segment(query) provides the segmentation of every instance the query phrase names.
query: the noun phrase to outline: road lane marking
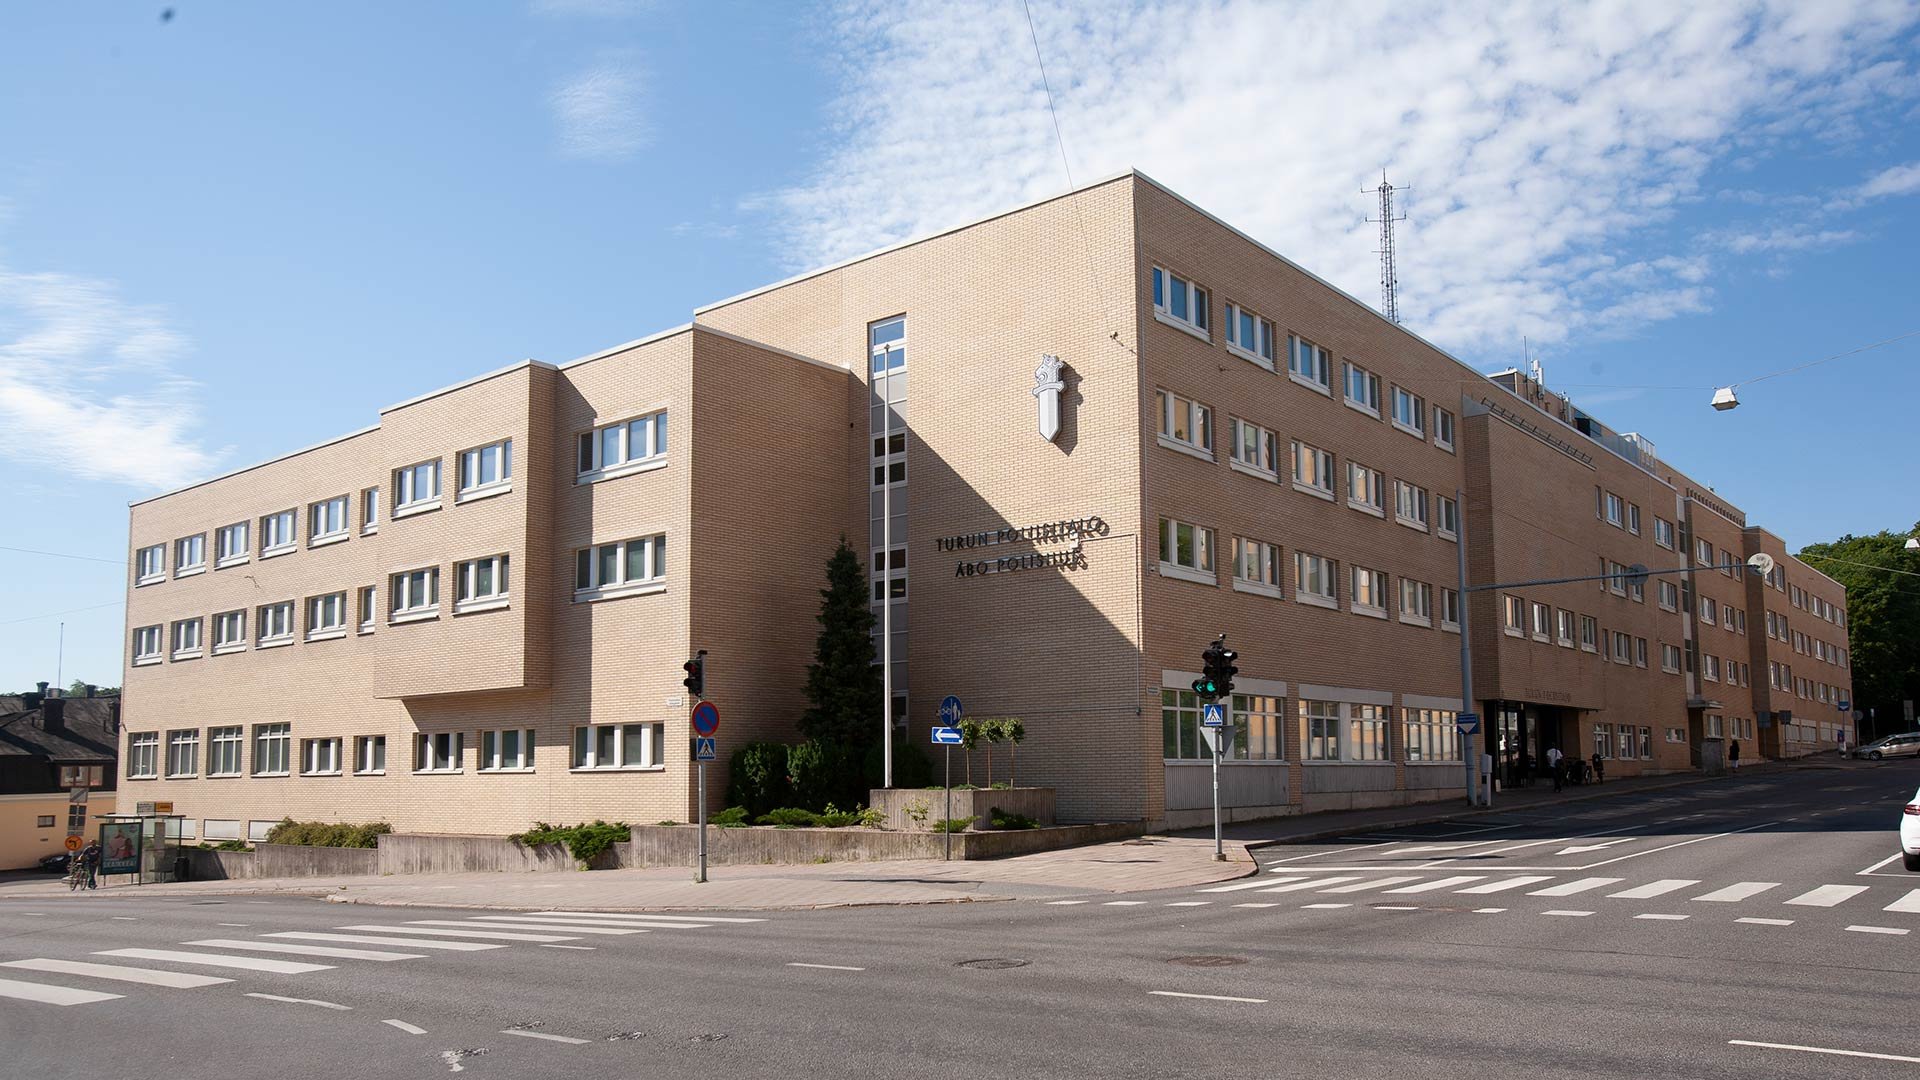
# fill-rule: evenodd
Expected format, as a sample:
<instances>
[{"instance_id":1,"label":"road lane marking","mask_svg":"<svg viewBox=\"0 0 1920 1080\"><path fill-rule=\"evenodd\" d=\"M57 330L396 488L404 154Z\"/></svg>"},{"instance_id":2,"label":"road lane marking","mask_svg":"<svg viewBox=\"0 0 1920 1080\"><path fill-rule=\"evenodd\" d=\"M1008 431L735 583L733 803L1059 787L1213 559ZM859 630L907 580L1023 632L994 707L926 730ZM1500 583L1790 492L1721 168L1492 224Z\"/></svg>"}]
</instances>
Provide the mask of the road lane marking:
<instances>
[{"instance_id":1,"label":"road lane marking","mask_svg":"<svg viewBox=\"0 0 1920 1080\"><path fill-rule=\"evenodd\" d=\"M1276 903L1247 902L1249 903L1239 903L1232 906L1237 908L1247 908L1262 909L1280 906Z\"/></svg>"},{"instance_id":2,"label":"road lane marking","mask_svg":"<svg viewBox=\"0 0 1920 1080\"><path fill-rule=\"evenodd\" d=\"M1551 875L1531 875L1505 879L1456 891L1461 894L1478 895L1490 894L1551 880Z\"/></svg>"},{"instance_id":3,"label":"road lane marking","mask_svg":"<svg viewBox=\"0 0 1920 1080\"><path fill-rule=\"evenodd\" d=\"M1183 901L1179 902L1170 902L1165 906L1180 907L1187 907L1208 906L1213 902L1209 901Z\"/></svg>"},{"instance_id":4,"label":"road lane marking","mask_svg":"<svg viewBox=\"0 0 1920 1080\"><path fill-rule=\"evenodd\" d=\"M1303 905L1303 909L1316 909L1325 910L1350 908L1352 905L1348 903L1312 903Z\"/></svg>"},{"instance_id":5,"label":"road lane marking","mask_svg":"<svg viewBox=\"0 0 1920 1080\"><path fill-rule=\"evenodd\" d=\"M1399 905L1385 905L1377 904L1371 906L1372 910L1379 911L1413 911L1422 910L1419 906Z\"/></svg>"},{"instance_id":6,"label":"road lane marking","mask_svg":"<svg viewBox=\"0 0 1920 1080\"><path fill-rule=\"evenodd\" d=\"M243 923L239 923L221 922L216 924L217 926L226 927L232 927L236 928L249 926L251 924Z\"/></svg>"},{"instance_id":7,"label":"road lane marking","mask_svg":"<svg viewBox=\"0 0 1920 1080\"><path fill-rule=\"evenodd\" d=\"M580 939L571 935L475 929L471 930L428 928L410 925L372 924L354 924L332 928L338 930L391 934L446 936L492 940L543 942L575 941Z\"/></svg>"},{"instance_id":8,"label":"road lane marking","mask_svg":"<svg viewBox=\"0 0 1920 1080\"><path fill-rule=\"evenodd\" d=\"M1729 1040L1729 1045L1785 1050L1880 1060L1920 1063L1920 1057L1905 1056L1871 1052L1743 1040Z\"/></svg>"},{"instance_id":9,"label":"road lane marking","mask_svg":"<svg viewBox=\"0 0 1920 1080\"><path fill-rule=\"evenodd\" d=\"M1856 876L1864 876L1873 875L1882 867L1902 857L1902 852L1897 851L1880 861L1875 863L1863 870L1856 872Z\"/></svg>"},{"instance_id":10,"label":"road lane marking","mask_svg":"<svg viewBox=\"0 0 1920 1080\"><path fill-rule=\"evenodd\" d=\"M1736 918L1737 923L1772 926L1789 926L1794 924L1794 920L1769 918L1749 917Z\"/></svg>"},{"instance_id":11,"label":"road lane marking","mask_svg":"<svg viewBox=\"0 0 1920 1080\"><path fill-rule=\"evenodd\" d=\"M138 921L136 917L114 916L110 919L118 921Z\"/></svg>"},{"instance_id":12,"label":"road lane marking","mask_svg":"<svg viewBox=\"0 0 1920 1080\"><path fill-rule=\"evenodd\" d=\"M1914 889L1900 899L1887 906L1882 910L1894 912L1920 913L1920 889Z\"/></svg>"},{"instance_id":13,"label":"road lane marking","mask_svg":"<svg viewBox=\"0 0 1920 1080\"><path fill-rule=\"evenodd\" d=\"M1483 880L1487 875L1465 875L1439 879L1438 880L1386 890L1390 894L1413 894L1445 888L1455 885L1462 885L1470 882Z\"/></svg>"},{"instance_id":14,"label":"road lane marking","mask_svg":"<svg viewBox=\"0 0 1920 1080\"><path fill-rule=\"evenodd\" d=\"M1509 909L1496 907L1485 907L1483 908L1472 909L1474 913L1482 913L1486 914L1497 913L1502 913Z\"/></svg>"},{"instance_id":15,"label":"road lane marking","mask_svg":"<svg viewBox=\"0 0 1920 1080\"><path fill-rule=\"evenodd\" d=\"M1090 902L1086 900L1058 900L1056 901L1047 902L1047 906L1070 906L1083 905Z\"/></svg>"},{"instance_id":16,"label":"road lane marking","mask_svg":"<svg viewBox=\"0 0 1920 1080\"><path fill-rule=\"evenodd\" d=\"M1156 990L1148 993L1152 995L1179 998L1245 1003L1267 1003L1268 999L1192 993Z\"/></svg>"},{"instance_id":17,"label":"road lane marking","mask_svg":"<svg viewBox=\"0 0 1920 1080\"><path fill-rule=\"evenodd\" d=\"M705 928L706 924L695 924L680 922L616 923L567 917L529 916L477 916L468 922L480 925L513 925L532 929L545 928L592 934L625 934L654 929L688 929Z\"/></svg>"},{"instance_id":18,"label":"road lane marking","mask_svg":"<svg viewBox=\"0 0 1920 1080\"><path fill-rule=\"evenodd\" d=\"M351 1006L315 999L305 999L253 992L247 992L245 996L266 1000L287 1003L310 1005L341 1011L351 1011Z\"/></svg>"},{"instance_id":19,"label":"road lane marking","mask_svg":"<svg viewBox=\"0 0 1920 1080\"><path fill-rule=\"evenodd\" d=\"M529 1030L511 1029L504 1029L500 1034L557 1042L572 1045L580 1045L589 1042L589 1040Z\"/></svg>"},{"instance_id":20,"label":"road lane marking","mask_svg":"<svg viewBox=\"0 0 1920 1080\"><path fill-rule=\"evenodd\" d=\"M1911 932L1905 928L1895 928L1858 925L1851 925L1845 928L1852 932L1898 936L1906 936Z\"/></svg>"},{"instance_id":21,"label":"road lane marking","mask_svg":"<svg viewBox=\"0 0 1920 1080\"><path fill-rule=\"evenodd\" d=\"M1824 885L1783 902L1788 905L1818 907L1833 907L1868 890L1869 886L1852 886Z\"/></svg>"},{"instance_id":22,"label":"road lane marking","mask_svg":"<svg viewBox=\"0 0 1920 1080\"><path fill-rule=\"evenodd\" d=\"M1774 882L1748 881L1739 883L1692 898L1696 902L1738 902L1777 887L1781 884Z\"/></svg>"},{"instance_id":23,"label":"road lane marking","mask_svg":"<svg viewBox=\"0 0 1920 1080\"><path fill-rule=\"evenodd\" d=\"M703 923L748 924L767 922L765 918L745 917L726 917L710 915L685 916L647 912L634 912L542 911L533 914L545 916L564 916L615 920L638 919L661 921Z\"/></svg>"},{"instance_id":24,"label":"road lane marking","mask_svg":"<svg viewBox=\"0 0 1920 1080\"><path fill-rule=\"evenodd\" d=\"M1530 891L1528 895L1537 896L1560 897L1573 895L1601 887L1618 883L1624 879L1603 877L1585 878L1538 890Z\"/></svg>"},{"instance_id":25,"label":"road lane marking","mask_svg":"<svg viewBox=\"0 0 1920 1080\"><path fill-rule=\"evenodd\" d=\"M1679 847L1754 831L1780 824L1776 821L1768 821L1749 827L1695 838L1642 851L1634 852L1599 861L1579 868L1583 870L1592 869L1633 858L1659 853Z\"/></svg>"},{"instance_id":26,"label":"road lane marking","mask_svg":"<svg viewBox=\"0 0 1920 1080\"><path fill-rule=\"evenodd\" d=\"M865 967L797 962L788 962L785 966L801 968L858 972L865 971Z\"/></svg>"},{"instance_id":27,"label":"road lane marking","mask_svg":"<svg viewBox=\"0 0 1920 1080\"><path fill-rule=\"evenodd\" d=\"M595 951L597 947L561 944L546 943L536 946L546 948L568 950Z\"/></svg>"},{"instance_id":28,"label":"road lane marking","mask_svg":"<svg viewBox=\"0 0 1920 1080\"><path fill-rule=\"evenodd\" d=\"M1596 913L1589 910L1577 910L1552 909L1541 912L1544 915L1550 916L1583 917L1592 915Z\"/></svg>"},{"instance_id":29,"label":"road lane marking","mask_svg":"<svg viewBox=\"0 0 1920 1080\"><path fill-rule=\"evenodd\" d=\"M564 931L570 934L607 936L620 936L652 932L646 928L637 928L559 924L548 921L461 920L408 920L420 925L455 926L474 928L496 926L501 928L537 931Z\"/></svg>"},{"instance_id":30,"label":"road lane marking","mask_svg":"<svg viewBox=\"0 0 1920 1080\"><path fill-rule=\"evenodd\" d=\"M1609 894L1608 898L1643 899L1657 897L1669 892L1699 884L1698 879L1665 879L1642 886Z\"/></svg>"},{"instance_id":31,"label":"road lane marking","mask_svg":"<svg viewBox=\"0 0 1920 1080\"><path fill-rule=\"evenodd\" d=\"M276 960L258 957L195 953L173 950L130 948L97 952L93 955L166 961L203 966L222 967L285 974L297 974L334 969L332 965Z\"/></svg>"},{"instance_id":32,"label":"road lane marking","mask_svg":"<svg viewBox=\"0 0 1920 1080\"><path fill-rule=\"evenodd\" d=\"M1353 881L1360 880L1355 876L1349 875L1345 876L1310 879L1305 881L1271 887L1259 890L1263 893L1279 893L1301 891Z\"/></svg>"},{"instance_id":33,"label":"road lane marking","mask_svg":"<svg viewBox=\"0 0 1920 1080\"><path fill-rule=\"evenodd\" d=\"M1146 901L1128 900L1113 901L1105 902L1101 906L1141 906L1146 904Z\"/></svg>"},{"instance_id":34,"label":"road lane marking","mask_svg":"<svg viewBox=\"0 0 1920 1080\"><path fill-rule=\"evenodd\" d=\"M174 988L194 988L234 981L224 977L133 967L53 959L37 958L5 962L0 966L25 970L80 975L125 982Z\"/></svg>"},{"instance_id":35,"label":"road lane marking","mask_svg":"<svg viewBox=\"0 0 1920 1080\"><path fill-rule=\"evenodd\" d=\"M1320 892L1332 894L1349 894L1409 882L1418 881L1422 875L1402 875L1319 890Z\"/></svg>"},{"instance_id":36,"label":"road lane marking","mask_svg":"<svg viewBox=\"0 0 1920 1080\"><path fill-rule=\"evenodd\" d=\"M1225 893L1272 886L1276 884L1275 879L1264 879L1256 878L1250 881L1238 882L1224 886L1218 886L1197 890L1201 893ZM1282 882L1304 880L1298 877L1278 879Z\"/></svg>"},{"instance_id":37,"label":"road lane marking","mask_svg":"<svg viewBox=\"0 0 1920 1080\"><path fill-rule=\"evenodd\" d=\"M1555 858L1573 854L1600 850L1640 838L1629 836L1609 839L1593 844L1575 845L1564 848L1555 853Z\"/></svg>"},{"instance_id":38,"label":"road lane marking","mask_svg":"<svg viewBox=\"0 0 1920 1080\"><path fill-rule=\"evenodd\" d=\"M386 962L423 958L424 954L285 943L236 939L203 939L180 943L191 946L313 956L340 959L353 959Z\"/></svg>"},{"instance_id":39,"label":"road lane marking","mask_svg":"<svg viewBox=\"0 0 1920 1080\"><path fill-rule=\"evenodd\" d=\"M487 942L447 941L418 938L295 931L272 933L266 937L307 941L355 943L382 945L420 949L437 949L449 951L483 951L508 947L502 944Z\"/></svg>"},{"instance_id":40,"label":"road lane marking","mask_svg":"<svg viewBox=\"0 0 1920 1080\"><path fill-rule=\"evenodd\" d=\"M1648 913L1636 915L1635 919L1643 920L1682 921L1691 917L1684 914L1660 914Z\"/></svg>"},{"instance_id":41,"label":"road lane marking","mask_svg":"<svg viewBox=\"0 0 1920 1080\"><path fill-rule=\"evenodd\" d=\"M423 1035L427 1033L425 1029L397 1019L386 1019L381 1022L413 1035Z\"/></svg>"},{"instance_id":42,"label":"road lane marking","mask_svg":"<svg viewBox=\"0 0 1920 1080\"><path fill-rule=\"evenodd\" d=\"M124 995L5 979L0 979L0 998L9 998L59 1006L93 1003L121 998Z\"/></svg>"}]
</instances>

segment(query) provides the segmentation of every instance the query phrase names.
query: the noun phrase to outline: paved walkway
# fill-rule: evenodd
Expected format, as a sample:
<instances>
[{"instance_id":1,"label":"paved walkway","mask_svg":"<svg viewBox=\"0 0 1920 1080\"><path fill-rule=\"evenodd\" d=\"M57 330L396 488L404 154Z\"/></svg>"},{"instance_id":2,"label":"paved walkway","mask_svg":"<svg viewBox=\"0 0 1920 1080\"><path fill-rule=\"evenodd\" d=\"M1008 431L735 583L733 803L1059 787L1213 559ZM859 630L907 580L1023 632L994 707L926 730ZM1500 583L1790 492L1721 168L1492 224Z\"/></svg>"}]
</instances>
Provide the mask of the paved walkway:
<instances>
[{"instance_id":1,"label":"paved walkway","mask_svg":"<svg viewBox=\"0 0 1920 1080\"><path fill-rule=\"evenodd\" d=\"M1196 886L1248 875L1257 867L1242 845L1227 844L1228 862L1213 862L1211 839L1144 837L1132 840L986 861L915 861L784 866L710 866L708 883L694 884L691 869L678 867L588 872L440 874L374 877L362 876L188 882L162 885L113 885L84 896L146 896L285 895L321 897L338 902L386 905L568 910L783 909L888 904L916 904L999 900L1100 892L1119 893ZM46 877L0 882L0 901L69 896L63 878Z\"/></svg>"}]
</instances>

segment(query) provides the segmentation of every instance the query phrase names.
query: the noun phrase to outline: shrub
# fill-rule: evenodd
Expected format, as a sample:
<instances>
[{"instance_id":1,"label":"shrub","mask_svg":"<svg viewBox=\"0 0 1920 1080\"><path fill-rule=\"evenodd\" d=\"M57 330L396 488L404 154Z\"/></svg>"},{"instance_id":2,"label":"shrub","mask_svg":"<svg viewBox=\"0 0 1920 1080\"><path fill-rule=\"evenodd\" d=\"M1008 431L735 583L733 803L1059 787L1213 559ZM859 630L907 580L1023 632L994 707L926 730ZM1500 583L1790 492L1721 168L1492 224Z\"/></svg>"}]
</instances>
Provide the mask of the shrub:
<instances>
[{"instance_id":1,"label":"shrub","mask_svg":"<svg viewBox=\"0 0 1920 1080\"><path fill-rule=\"evenodd\" d=\"M787 828L800 827L810 827L816 824L817 815L810 811L802 808L786 807L772 810L756 819L756 824Z\"/></svg>"},{"instance_id":2,"label":"shrub","mask_svg":"<svg viewBox=\"0 0 1920 1080\"><path fill-rule=\"evenodd\" d=\"M749 817L763 814L774 808L792 804L793 798L788 777L788 747L782 744L769 742L748 743L735 751L730 761L728 803L743 807Z\"/></svg>"},{"instance_id":3,"label":"shrub","mask_svg":"<svg viewBox=\"0 0 1920 1080\"><path fill-rule=\"evenodd\" d=\"M203 841L198 845L201 849L221 851L249 851L248 845L244 841L235 839L223 841L217 844Z\"/></svg>"},{"instance_id":4,"label":"shrub","mask_svg":"<svg viewBox=\"0 0 1920 1080\"><path fill-rule=\"evenodd\" d=\"M966 831L974 823L972 818L939 819L932 824L931 831L938 833L954 833Z\"/></svg>"},{"instance_id":5,"label":"shrub","mask_svg":"<svg viewBox=\"0 0 1920 1080\"><path fill-rule=\"evenodd\" d=\"M744 807L735 805L727 808L709 817L709 823L719 827L745 827L749 822L748 810Z\"/></svg>"},{"instance_id":6,"label":"shrub","mask_svg":"<svg viewBox=\"0 0 1920 1080\"><path fill-rule=\"evenodd\" d=\"M355 825L343 823L295 822L288 817L270 829L266 839L268 843L289 845L346 848L377 848L377 836L392 832L391 826L383 822Z\"/></svg>"},{"instance_id":7,"label":"shrub","mask_svg":"<svg viewBox=\"0 0 1920 1080\"><path fill-rule=\"evenodd\" d=\"M530 847L546 844L564 844L575 859L582 863L589 864L613 844L630 839L630 827L624 822L610 824L598 819L594 823L571 826L558 826L538 821L533 829L510 837L519 845Z\"/></svg>"},{"instance_id":8,"label":"shrub","mask_svg":"<svg viewBox=\"0 0 1920 1080\"><path fill-rule=\"evenodd\" d=\"M919 745L899 736L894 742L893 755L893 787L898 788L913 788L931 785L935 778L935 767L933 761ZM876 744L868 749L864 757L865 784L868 789L882 788L885 779L882 768L884 754L882 746Z\"/></svg>"},{"instance_id":9,"label":"shrub","mask_svg":"<svg viewBox=\"0 0 1920 1080\"><path fill-rule=\"evenodd\" d=\"M676 820L670 819L666 819L658 822L657 825L662 826L677 826L682 824Z\"/></svg>"},{"instance_id":10,"label":"shrub","mask_svg":"<svg viewBox=\"0 0 1920 1080\"><path fill-rule=\"evenodd\" d=\"M990 823L992 828L1017 830L1039 828L1039 822L1031 817L1015 812L1008 812L993 806L990 810Z\"/></svg>"},{"instance_id":11,"label":"shrub","mask_svg":"<svg viewBox=\"0 0 1920 1080\"><path fill-rule=\"evenodd\" d=\"M865 792L859 756L844 745L815 739L795 745L787 752L787 773L793 785L793 804L812 809L823 809L830 803L852 805L864 802Z\"/></svg>"}]
</instances>

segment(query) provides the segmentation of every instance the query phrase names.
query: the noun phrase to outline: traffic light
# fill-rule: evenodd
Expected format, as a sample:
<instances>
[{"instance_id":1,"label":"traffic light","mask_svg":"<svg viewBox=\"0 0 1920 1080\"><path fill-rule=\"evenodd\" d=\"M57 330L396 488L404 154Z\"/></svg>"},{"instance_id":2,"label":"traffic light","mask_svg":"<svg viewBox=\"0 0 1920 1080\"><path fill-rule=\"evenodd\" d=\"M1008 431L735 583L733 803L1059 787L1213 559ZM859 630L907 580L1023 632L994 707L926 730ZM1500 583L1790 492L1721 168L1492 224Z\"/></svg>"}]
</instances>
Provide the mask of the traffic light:
<instances>
[{"instance_id":1,"label":"traffic light","mask_svg":"<svg viewBox=\"0 0 1920 1080\"><path fill-rule=\"evenodd\" d=\"M1214 641L1203 653L1203 676L1192 683L1195 694L1210 702L1229 695L1233 692L1233 677L1239 670L1234 664L1238 653L1226 647L1223 635Z\"/></svg>"},{"instance_id":2,"label":"traffic light","mask_svg":"<svg viewBox=\"0 0 1920 1080\"><path fill-rule=\"evenodd\" d=\"M682 684L694 698L702 698L704 687L704 664L705 650L700 650L697 654L682 665L686 674Z\"/></svg>"}]
</instances>

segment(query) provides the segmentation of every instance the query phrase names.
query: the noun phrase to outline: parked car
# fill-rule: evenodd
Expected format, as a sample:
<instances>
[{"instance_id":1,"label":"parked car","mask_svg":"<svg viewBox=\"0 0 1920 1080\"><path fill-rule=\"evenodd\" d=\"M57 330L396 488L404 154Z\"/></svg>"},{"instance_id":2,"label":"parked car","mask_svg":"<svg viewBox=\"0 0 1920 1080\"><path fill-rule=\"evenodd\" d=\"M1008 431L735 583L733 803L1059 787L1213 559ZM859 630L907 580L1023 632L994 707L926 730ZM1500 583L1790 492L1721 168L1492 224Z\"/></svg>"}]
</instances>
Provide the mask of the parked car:
<instances>
[{"instance_id":1,"label":"parked car","mask_svg":"<svg viewBox=\"0 0 1920 1080\"><path fill-rule=\"evenodd\" d=\"M1920 733L1907 733L1893 735L1859 747L1854 753L1855 757L1873 760L1905 756L1920 756Z\"/></svg>"},{"instance_id":2,"label":"parked car","mask_svg":"<svg viewBox=\"0 0 1920 1080\"><path fill-rule=\"evenodd\" d=\"M1910 871L1920 871L1920 791L1917 791L1909 803L1904 806L1900 827L1900 839L1905 868Z\"/></svg>"},{"instance_id":3,"label":"parked car","mask_svg":"<svg viewBox=\"0 0 1920 1080\"><path fill-rule=\"evenodd\" d=\"M63 873L67 871L69 860L71 856L69 852L61 851L44 856L38 860L38 866L40 870L52 873Z\"/></svg>"}]
</instances>

